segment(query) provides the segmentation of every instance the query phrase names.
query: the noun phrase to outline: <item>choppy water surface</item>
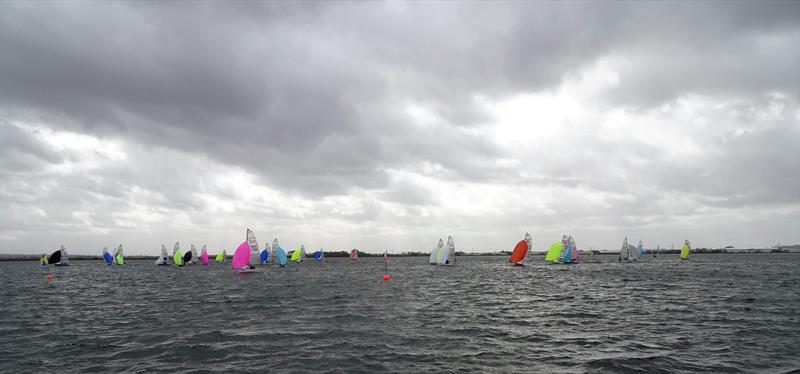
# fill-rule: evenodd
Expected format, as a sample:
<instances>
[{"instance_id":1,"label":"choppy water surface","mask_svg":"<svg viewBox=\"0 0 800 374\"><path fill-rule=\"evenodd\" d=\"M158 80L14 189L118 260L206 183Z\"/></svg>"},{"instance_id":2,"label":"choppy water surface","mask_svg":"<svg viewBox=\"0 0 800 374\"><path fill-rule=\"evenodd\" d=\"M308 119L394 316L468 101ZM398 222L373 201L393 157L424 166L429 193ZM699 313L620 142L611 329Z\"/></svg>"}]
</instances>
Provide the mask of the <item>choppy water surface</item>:
<instances>
[{"instance_id":1,"label":"choppy water surface","mask_svg":"<svg viewBox=\"0 0 800 374\"><path fill-rule=\"evenodd\" d=\"M233 275L228 266L156 267L149 261L133 261L121 268L104 266L100 261L73 261L72 267L51 269L57 278L49 282L35 262L0 262L0 349L1 372L369 372L785 372L800 369L800 254L694 255L690 261L662 258L627 264L602 255L570 267L535 262L523 268L508 267L503 257L460 257L456 267L431 267L425 258L391 258L391 281L382 282L383 262L381 258L331 259L244 275Z\"/></svg>"}]
</instances>

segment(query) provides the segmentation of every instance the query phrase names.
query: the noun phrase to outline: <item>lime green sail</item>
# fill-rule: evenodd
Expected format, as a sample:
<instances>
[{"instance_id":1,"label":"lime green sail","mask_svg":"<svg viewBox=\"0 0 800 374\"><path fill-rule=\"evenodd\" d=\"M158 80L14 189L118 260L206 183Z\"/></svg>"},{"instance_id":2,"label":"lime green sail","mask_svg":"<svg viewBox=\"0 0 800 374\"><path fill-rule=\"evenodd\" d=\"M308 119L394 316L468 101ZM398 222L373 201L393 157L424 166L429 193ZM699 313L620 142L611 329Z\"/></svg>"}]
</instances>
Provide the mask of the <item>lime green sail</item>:
<instances>
[{"instance_id":1,"label":"lime green sail","mask_svg":"<svg viewBox=\"0 0 800 374\"><path fill-rule=\"evenodd\" d=\"M441 258L443 253L445 249L445 246L443 245L441 246L439 246L436 256L437 262L439 261L437 260Z\"/></svg>"},{"instance_id":2,"label":"lime green sail","mask_svg":"<svg viewBox=\"0 0 800 374\"><path fill-rule=\"evenodd\" d=\"M179 242L176 242L173 248L173 264L177 266L182 266L183 264L183 255L180 249Z\"/></svg>"},{"instance_id":3,"label":"lime green sail","mask_svg":"<svg viewBox=\"0 0 800 374\"><path fill-rule=\"evenodd\" d=\"M220 262L224 261L224 260L226 256L224 249L223 251L218 253L216 256L215 261Z\"/></svg>"},{"instance_id":4,"label":"lime green sail","mask_svg":"<svg viewBox=\"0 0 800 374\"><path fill-rule=\"evenodd\" d=\"M302 249L298 248L293 253L291 257L291 261L293 262L297 262L301 260L301 250Z\"/></svg>"},{"instance_id":5,"label":"lime green sail","mask_svg":"<svg viewBox=\"0 0 800 374\"><path fill-rule=\"evenodd\" d=\"M548 261L556 261L558 258L562 250L562 243L560 240L559 242L553 243L549 248L546 254L545 260Z\"/></svg>"},{"instance_id":6,"label":"lime green sail","mask_svg":"<svg viewBox=\"0 0 800 374\"><path fill-rule=\"evenodd\" d=\"M685 240L685 241L681 248L680 254L680 258L683 260L684 260L688 259L690 248L690 246L688 240Z\"/></svg>"},{"instance_id":7,"label":"lime green sail","mask_svg":"<svg viewBox=\"0 0 800 374\"><path fill-rule=\"evenodd\" d=\"M124 265L123 249L121 244L117 250L117 252L115 256L115 261L117 265Z\"/></svg>"}]
</instances>

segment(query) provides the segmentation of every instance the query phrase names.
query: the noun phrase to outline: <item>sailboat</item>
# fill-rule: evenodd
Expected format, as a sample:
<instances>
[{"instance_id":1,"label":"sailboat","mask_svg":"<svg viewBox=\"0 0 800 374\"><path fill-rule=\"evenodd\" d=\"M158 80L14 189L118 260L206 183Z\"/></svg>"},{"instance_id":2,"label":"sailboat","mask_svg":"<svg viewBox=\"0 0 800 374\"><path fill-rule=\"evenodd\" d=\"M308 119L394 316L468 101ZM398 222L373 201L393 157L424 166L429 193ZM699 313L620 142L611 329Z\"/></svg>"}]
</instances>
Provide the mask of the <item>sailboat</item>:
<instances>
[{"instance_id":1,"label":"sailboat","mask_svg":"<svg viewBox=\"0 0 800 374\"><path fill-rule=\"evenodd\" d=\"M455 265L455 248L454 241L452 236L448 236L447 245L444 247L442 252L437 259L437 265L446 265L450 266Z\"/></svg>"},{"instance_id":2,"label":"sailboat","mask_svg":"<svg viewBox=\"0 0 800 374\"><path fill-rule=\"evenodd\" d=\"M636 250L638 257L643 257L645 253L643 246L643 243L640 239L637 244Z\"/></svg>"},{"instance_id":3,"label":"sailboat","mask_svg":"<svg viewBox=\"0 0 800 374\"><path fill-rule=\"evenodd\" d=\"M572 245L571 236L563 235L562 240L562 247L561 252L556 262L564 264L572 263Z\"/></svg>"},{"instance_id":4,"label":"sailboat","mask_svg":"<svg viewBox=\"0 0 800 374\"><path fill-rule=\"evenodd\" d=\"M123 246L120 244L116 251L114 255L114 262L118 265L124 265Z\"/></svg>"},{"instance_id":5,"label":"sailboat","mask_svg":"<svg viewBox=\"0 0 800 374\"><path fill-rule=\"evenodd\" d=\"M103 252L103 258L104 262L108 265L112 265L114 263L113 256L108 252L108 248L106 247L104 247Z\"/></svg>"},{"instance_id":6,"label":"sailboat","mask_svg":"<svg viewBox=\"0 0 800 374\"><path fill-rule=\"evenodd\" d=\"M432 251L430 257L429 262L432 266L437 264L437 259L440 253L443 249L444 247L444 243L442 239L440 238L436 246Z\"/></svg>"},{"instance_id":7,"label":"sailboat","mask_svg":"<svg viewBox=\"0 0 800 374\"><path fill-rule=\"evenodd\" d=\"M632 245L628 241L627 235L622 241L622 246L619 250L619 261L636 261L639 257L639 251Z\"/></svg>"},{"instance_id":8,"label":"sailboat","mask_svg":"<svg viewBox=\"0 0 800 374\"><path fill-rule=\"evenodd\" d=\"M225 251L223 248L222 252L220 252L216 255L215 260L217 262L225 262L227 257L226 249Z\"/></svg>"},{"instance_id":9,"label":"sailboat","mask_svg":"<svg viewBox=\"0 0 800 374\"><path fill-rule=\"evenodd\" d=\"M207 246L204 244L201 250L200 259L200 263L203 265L209 265L209 256L207 250Z\"/></svg>"},{"instance_id":10,"label":"sailboat","mask_svg":"<svg viewBox=\"0 0 800 374\"><path fill-rule=\"evenodd\" d=\"M275 238L272 245L273 249L275 252L275 262L281 267L283 267L287 265L288 259L286 253L283 248L280 247L277 238Z\"/></svg>"},{"instance_id":11,"label":"sailboat","mask_svg":"<svg viewBox=\"0 0 800 374\"><path fill-rule=\"evenodd\" d=\"M69 266L69 262L66 249L62 244L59 250L57 250L50 255L47 260L48 264L53 264L56 266Z\"/></svg>"},{"instance_id":12,"label":"sailboat","mask_svg":"<svg viewBox=\"0 0 800 374\"><path fill-rule=\"evenodd\" d=\"M236 272L247 272L251 270L249 263L250 252L250 248L246 241L243 241L237 248L234 253L232 260L232 269Z\"/></svg>"},{"instance_id":13,"label":"sailboat","mask_svg":"<svg viewBox=\"0 0 800 374\"><path fill-rule=\"evenodd\" d=\"M358 251L357 249L353 249L350 251L349 258L351 260L357 260L358 258Z\"/></svg>"},{"instance_id":14,"label":"sailboat","mask_svg":"<svg viewBox=\"0 0 800 374\"><path fill-rule=\"evenodd\" d=\"M258 244L255 236L252 230L251 231L248 227L246 235L246 241L250 249L250 254L248 262L251 268L255 268L255 266L260 264L260 253Z\"/></svg>"},{"instance_id":15,"label":"sailboat","mask_svg":"<svg viewBox=\"0 0 800 374\"><path fill-rule=\"evenodd\" d=\"M687 260L689 256L689 253L691 249L688 239L685 239L684 243L681 248L680 253L680 259L683 260Z\"/></svg>"},{"instance_id":16,"label":"sailboat","mask_svg":"<svg viewBox=\"0 0 800 374\"><path fill-rule=\"evenodd\" d=\"M532 238L530 234L526 232L524 239L518 242L515 246L509 259L509 263L513 266L524 266L523 262L529 250L532 246Z\"/></svg>"},{"instance_id":17,"label":"sailboat","mask_svg":"<svg viewBox=\"0 0 800 374\"><path fill-rule=\"evenodd\" d=\"M551 244L546 253L545 257L545 261L550 262L557 262L558 258L562 251L563 242L563 238L562 241Z\"/></svg>"},{"instance_id":18,"label":"sailboat","mask_svg":"<svg viewBox=\"0 0 800 374\"><path fill-rule=\"evenodd\" d=\"M192 265L197 263L197 252L195 247L193 243L190 246L190 250L183 254L183 261L184 265Z\"/></svg>"},{"instance_id":19,"label":"sailboat","mask_svg":"<svg viewBox=\"0 0 800 374\"><path fill-rule=\"evenodd\" d=\"M246 240L237 247L232 260L232 269L236 272L256 272L255 266L260 263L260 258L259 247L253 231L248 228L246 232Z\"/></svg>"},{"instance_id":20,"label":"sailboat","mask_svg":"<svg viewBox=\"0 0 800 374\"><path fill-rule=\"evenodd\" d=\"M291 260L293 262L300 262L302 263L305 256L305 250L304 245L301 244L301 247L295 250L292 255Z\"/></svg>"},{"instance_id":21,"label":"sailboat","mask_svg":"<svg viewBox=\"0 0 800 374\"><path fill-rule=\"evenodd\" d=\"M318 251L314 252L314 256L313 254L314 259L318 261L322 261L324 258L324 253L323 249L320 248Z\"/></svg>"},{"instance_id":22,"label":"sailboat","mask_svg":"<svg viewBox=\"0 0 800 374\"><path fill-rule=\"evenodd\" d=\"M578 249L574 239L572 236L569 236L569 241L571 249L571 262L574 263L578 262L581 259L582 255L580 250Z\"/></svg>"},{"instance_id":23,"label":"sailboat","mask_svg":"<svg viewBox=\"0 0 800 374\"><path fill-rule=\"evenodd\" d=\"M191 247L192 257L191 262L193 265L198 263L199 259L199 256L197 251L194 245L192 243Z\"/></svg>"},{"instance_id":24,"label":"sailboat","mask_svg":"<svg viewBox=\"0 0 800 374\"><path fill-rule=\"evenodd\" d=\"M179 242L175 242L173 249L173 264L176 266L184 266L183 255L180 249Z\"/></svg>"},{"instance_id":25,"label":"sailboat","mask_svg":"<svg viewBox=\"0 0 800 374\"><path fill-rule=\"evenodd\" d=\"M269 263L270 253L270 248L268 243L265 243L265 247L260 253L260 262L263 266L263 264L267 264Z\"/></svg>"},{"instance_id":26,"label":"sailboat","mask_svg":"<svg viewBox=\"0 0 800 374\"><path fill-rule=\"evenodd\" d=\"M40 265L43 270L47 270L48 268L48 257L46 254L42 254L39 259Z\"/></svg>"},{"instance_id":27,"label":"sailboat","mask_svg":"<svg viewBox=\"0 0 800 374\"><path fill-rule=\"evenodd\" d=\"M169 265L169 257L168 253L164 244L162 244L160 256L156 259L155 264L156 265L168 266Z\"/></svg>"}]
</instances>

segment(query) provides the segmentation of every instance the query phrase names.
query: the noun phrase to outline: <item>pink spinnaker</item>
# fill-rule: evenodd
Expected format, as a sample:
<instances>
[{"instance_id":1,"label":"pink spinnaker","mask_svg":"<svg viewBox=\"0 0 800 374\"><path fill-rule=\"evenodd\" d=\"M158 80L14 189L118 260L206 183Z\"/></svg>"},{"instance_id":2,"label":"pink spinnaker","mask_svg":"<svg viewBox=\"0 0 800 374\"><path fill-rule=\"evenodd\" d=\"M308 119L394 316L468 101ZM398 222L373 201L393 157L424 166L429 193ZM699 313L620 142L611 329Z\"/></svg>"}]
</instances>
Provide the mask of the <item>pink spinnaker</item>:
<instances>
[{"instance_id":1,"label":"pink spinnaker","mask_svg":"<svg viewBox=\"0 0 800 374\"><path fill-rule=\"evenodd\" d=\"M240 244L236 250L233 256L232 263L232 268L235 270L243 269L248 267L248 264L250 252L250 248L246 241Z\"/></svg>"},{"instance_id":2,"label":"pink spinnaker","mask_svg":"<svg viewBox=\"0 0 800 374\"><path fill-rule=\"evenodd\" d=\"M201 262L203 265L207 265L209 264L209 260L208 253L204 251L200 257Z\"/></svg>"},{"instance_id":3,"label":"pink spinnaker","mask_svg":"<svg viewBox=\"0 0 800 374\"><path fill-rule=\"evenodd\" d=\"M581 253L577 248L573 248L572 251L572 255L571 257L572 261L580 260L581 258Z\"/></svg>"}]
</instances>

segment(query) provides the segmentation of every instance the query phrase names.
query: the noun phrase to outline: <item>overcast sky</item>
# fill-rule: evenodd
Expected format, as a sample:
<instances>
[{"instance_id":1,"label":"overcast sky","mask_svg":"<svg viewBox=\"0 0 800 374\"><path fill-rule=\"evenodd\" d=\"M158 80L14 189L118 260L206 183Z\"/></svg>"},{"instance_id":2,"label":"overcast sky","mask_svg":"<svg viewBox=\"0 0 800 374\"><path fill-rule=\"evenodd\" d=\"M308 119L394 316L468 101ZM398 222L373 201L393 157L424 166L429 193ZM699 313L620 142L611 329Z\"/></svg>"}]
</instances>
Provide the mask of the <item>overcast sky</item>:
<instances>
[{"instance_id":1,"label":"overcast sky","mask_svg":"<svg viewBox=\"0 0 800 374\"><path fill-rule=\"evenodd\" d=\"M65 245L72 253L99 254L103 247L123 244L128 254L157 254L161 244L208 244L210 251L235 248L251 227L262 245L277 236L285 248L360 249L373 252L433 249L438 239L453 235L458 251L509 250L530 231L536 251L570 233L582 249L617 249L625 236L648 247L677 245L687 237L695 247L758 246L800 243L800 1L673 2L256 2L139 2L1 1L0 10L0 253L39 253Z\"/></svg>"}]
</instances>

